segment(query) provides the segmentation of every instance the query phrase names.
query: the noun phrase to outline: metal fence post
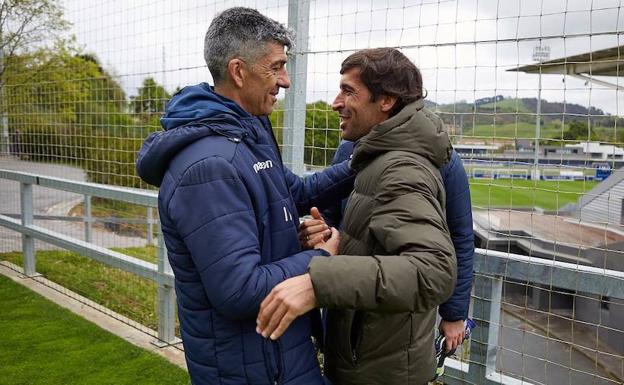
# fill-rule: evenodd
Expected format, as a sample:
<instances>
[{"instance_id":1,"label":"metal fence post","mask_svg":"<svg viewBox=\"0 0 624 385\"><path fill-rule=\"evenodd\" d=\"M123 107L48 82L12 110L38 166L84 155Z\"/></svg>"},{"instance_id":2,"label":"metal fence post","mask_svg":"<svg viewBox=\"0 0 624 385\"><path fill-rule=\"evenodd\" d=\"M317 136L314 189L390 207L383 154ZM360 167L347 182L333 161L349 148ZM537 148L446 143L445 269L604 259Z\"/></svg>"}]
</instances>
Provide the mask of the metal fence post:
<instances>
[{"instance_id":1,"label":"metal fence post","mask_svg":"<svg viewBox=\"0 0 624 385\"><path fill-rule=\"evenodd\" d=\"M93 220L92 215L92 200L90 195L84 195L84 211L85 233L85 241L92 244L92 224Z\"/></svg>"},{"instance_id":2,"label":"metal fence post","mask_svg":"<svg viewBox=\"0 0 624 385\"><path fill-rule=\"evenodd\" d=\"M147 241L147 245L149 246L153 245L153 231L154 231L153 227L154 223L153 208L151 207L147 207L147 233L146 237Z\"/></svg>"},{"instance_id":3,"label":"metal fence post","mask_svg":"<svg viewBox=\"0 0 624 385\"><path fill-rule=\"evenodd\" d=\"M288 68L292 86L286 90L283 137L283 157L285 165L298 175L302 175L305 171L304 160L306 105L307 57L306 53L308 46L309 8L310 4L309 0L289 0L288 25L296 31L295 49L290 54Z\"/></svg>"},{"instance_id":4,"label":"metal fence post","mask_svg":"<svg viewBox=\"0 0 624 385\"><path fill-rule=\"evenodd\" d=\"M26 183L20 183L20 195L21 217L22 225L28 226L33 224L33 188L32 184ZM22 234L23 267L24 271L24 275L30 277L36 275L36 262L35 255L34 238L28 235Z\"/></svg>"},{"instance_id":5,"label":"metal fence post","mask_svg":"<svg viewBox=\"0 0 624 385\"><path fill-rule=\"evenodd\" d=\"M496 362L498 347L499 346L498 339L500 328L500 321L502 297L502 289L503 281L500 277L496 277L477 275L475 281L475 297L473 307L473 317L477 325L471 337L469 373L468 378L475 383L486 383L487 377L496 372Z\"/></svg>"},{"instance_id":6,"label":"metal fence post","mask_svg":"<svg viewBox=\"0 0 624 385\"><path fill-rule=\"evenodd\" d=\"M9 133L9 123L8 118L7 111L6 90L5 92L6 85L4 73L4 60L5 56L4 53L4 49L0 47L0 119L0 125L2 128L2 133L0 139L0 155L9 155L11 152L11 147ZM18 153L12 155L22 155Z\"/></svg>"},{"instance_id":7,"label":"metal fence post","mask_svg":"<svg viewBox=\"0 0 624 385\"><path fill-rule=\"evenodd\" d=\"M174 287L164 283L164 280L159 280L158 285L158 341L154 343L158 346L165 346L177 342L175 335L175 305L176 301ZM169 274L173 274L167 256L166 246L163 239L162 231L159 230L157 236L158 245L157 248L157 262L159 275Z\"/></svg>"}]
</instances>

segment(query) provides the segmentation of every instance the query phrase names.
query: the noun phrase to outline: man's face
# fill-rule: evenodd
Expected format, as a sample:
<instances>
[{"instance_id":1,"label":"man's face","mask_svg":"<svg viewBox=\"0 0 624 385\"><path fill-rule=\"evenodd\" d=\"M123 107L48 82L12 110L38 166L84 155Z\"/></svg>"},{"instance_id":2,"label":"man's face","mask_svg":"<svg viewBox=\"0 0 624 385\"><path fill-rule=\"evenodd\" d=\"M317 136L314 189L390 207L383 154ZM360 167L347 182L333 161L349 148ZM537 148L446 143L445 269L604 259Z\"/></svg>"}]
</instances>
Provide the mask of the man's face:
<instances>
[{"instance_id":1,"label":"man's face","mask_svg":"<svg viewBox=\"0 0 624 385\"><path fill-rule=\"evenodd\" d=\"M258 116L270 114L273 110L273 105L277 100L277 96L280 88L288 88L290 85L289 77L285 66L287 61L287 57L284 51L284 45L276 43L267 43L268 52L253 63L246 63L247 69L244 90L241 96L241 101L245 110L251 114Z\"/></svg>"},{"instance_id":2,"label":"man's face","mask_svg":"<svg viewBox=\"0 0 624 385\"><path fill-rule=\"evenodd\" d=\"M368 134L373 126L387 119L389 115L381 109L381 98L377 98L376 102L371 102L371 93L364 84L360 81L360 70L357 68L352 68L344 73L341 78L340 85L340 91L336 97L332 105L332 109L338 112L340 117L340 128L342 132L342 138L351 141L355 141Z\"/></svg>"}]
</instances>

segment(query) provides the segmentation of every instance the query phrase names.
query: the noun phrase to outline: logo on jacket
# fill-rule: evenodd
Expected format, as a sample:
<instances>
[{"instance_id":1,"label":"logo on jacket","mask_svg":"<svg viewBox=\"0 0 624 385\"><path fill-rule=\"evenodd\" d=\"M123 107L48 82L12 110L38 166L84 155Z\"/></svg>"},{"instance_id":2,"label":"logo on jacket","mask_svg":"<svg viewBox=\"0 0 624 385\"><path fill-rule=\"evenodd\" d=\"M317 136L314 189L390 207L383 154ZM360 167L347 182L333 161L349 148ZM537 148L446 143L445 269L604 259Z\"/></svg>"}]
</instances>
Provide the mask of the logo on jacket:
<instances>
[{"instance_id":1,"label":"logo on jacket","mask_svg":"<svg viewBox=\"0 0 624 385\"><path fill-rule=\"evenodd\" d=\"M273 166L273 164L271 160L268 160L264 161L260 161L253 165L253 168L256 173L257 173L261 170L262 170L274 167Z\"/></svg>"},{"instance_id":2,"label":"logo on jacket","mask_svg":"<svg viewBox=\"0 0 624 385\"><path fill-rule=\"evenodd\" d=\"M291 214L289 210L284 206L283 209L284 210L285 222L292 221L293 221L292 215Z\"/></svg>"}]
</instances>

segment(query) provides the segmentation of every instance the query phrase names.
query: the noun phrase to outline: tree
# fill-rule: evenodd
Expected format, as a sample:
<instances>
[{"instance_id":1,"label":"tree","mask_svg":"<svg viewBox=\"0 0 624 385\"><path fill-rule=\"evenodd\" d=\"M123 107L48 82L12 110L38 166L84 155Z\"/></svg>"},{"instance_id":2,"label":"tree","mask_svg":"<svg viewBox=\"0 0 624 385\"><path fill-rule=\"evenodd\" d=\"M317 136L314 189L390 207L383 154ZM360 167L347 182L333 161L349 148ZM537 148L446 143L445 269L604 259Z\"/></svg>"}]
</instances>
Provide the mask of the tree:
<instances>
[{"instance_id":1,"label":"tree","mask_svg":"<svg viewBox=\"0 0 624 385\"><path fill-rule=\"evenodd\" d=\"M125 94L115 79L103 70L96 58L91 55L78 54L70 49L58 47L54 50L42 49L35 53L18 55L7 58L11 64L6 74L7 81L6 92L9 122L13 130L19 130L20 153L34 160L53 162L69 162L83 167L93 182L136 187L145 187L135 173L135 156L145 136L153 129L138 125L128 112L128 105Z\"/></svg>"},{"instance_id":2,"label":"tree","mask_svg":"<svg viewBox=\"0 0 624 385\"><path fill-rule=\"evenodd\" d=\"M339 127L340 121L338 113L332 110L328 103L322 101L318 101L307 105L306 112L305 148L304 157L305 163L320 166L326 166L330 164L340 140L340 132Z\"/></svg>"},{"instance_id":3,"label":"tree","mask_svg":"<svg viewBox=\"0 0 624 385\"><path fill-rule=\"evenodd\" d=\"M571 121L567 130L563 134L563 140L578 140L583 141L590 140L594 141L599 139L597 133L589 130L587 122L582 121L578 120Z\"/></svg>"},{"instance_id":4,"label":"tree","mask_svg":"<svg viewBox=\"0 0 624 385\"><path fill-rule=\"evenodd\" d=\"M167 101L171 98L171 95L166 91L164 87L159 85L153 78L149 77L143 80L142 86L138 90L138 94L131 98L131 108L137 115L142 122L154 122L155 118L159 118L164 112Z\"/></svg>"},{"instance_id":5,"label":"tree","mask_svg":"<svg viewBox=\"0 0 624 385\"><path fill-rule=\"evenodd\" d=\"M3 0L0 4L0 51L7 57L25 53L57 42L70 25L64 18L63 10L57 1L51 0ZM0 79L3 75L5 68L0 62Z\"/></svg>"},{"instance_id":6,"label":"tree","mask_svg":"<svg viewBox=\"0 0 624 385\"><path fill-rule=\"evenodd\" d=\"M339 116L337 112L333 111L328 103L322 101L306 104L306 111L304 153L304 163L319 166L328 166L333 158L340 139L339 120ZM282 146L282 140L284 121L284 108L283 101L279 101L275 106L274 110L269 117L273 127L278 143Z\"/></svg>"},{"instance_id":7,"label":"tree","mask_svg":"<svg viewBox=\"0 0 624 385\"><path fill-rule=\"evenodd\" d=\"M69 28L69 24L64 18L63 9L56 0L1 0L0 5L0 123L2 134L0 139L1 151L8 152L9 127L5 109L5 85L7 81L5 74L13 61L7 59L37 51L49 44L57 44L63 32Z\"/></svg>"}]
</instances>

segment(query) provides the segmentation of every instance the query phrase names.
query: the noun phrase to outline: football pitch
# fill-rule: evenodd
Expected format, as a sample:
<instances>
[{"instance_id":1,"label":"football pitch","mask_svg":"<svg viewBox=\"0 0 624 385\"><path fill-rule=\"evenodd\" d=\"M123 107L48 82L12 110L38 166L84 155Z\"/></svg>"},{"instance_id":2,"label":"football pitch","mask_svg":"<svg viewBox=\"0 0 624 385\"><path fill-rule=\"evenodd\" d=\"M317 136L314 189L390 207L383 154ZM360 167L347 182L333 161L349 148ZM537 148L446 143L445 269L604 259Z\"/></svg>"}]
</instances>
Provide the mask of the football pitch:
<instances>
[{"instance_id":1,"label":"football pitch","mask_svg":"<svg viewBox=\"0 0 624 385\"><path fill-rule=\"evenodd\" d=\"M469 179L470 184L472 204L473 208L498 208L507 209L532 208L536 207L551 211L555 211L570 203L576 203L580 197L600 183L595 181L569 181L565 180L543 181L538 181L519 179L474 179Z\"/></svg>"}]
</instances>

